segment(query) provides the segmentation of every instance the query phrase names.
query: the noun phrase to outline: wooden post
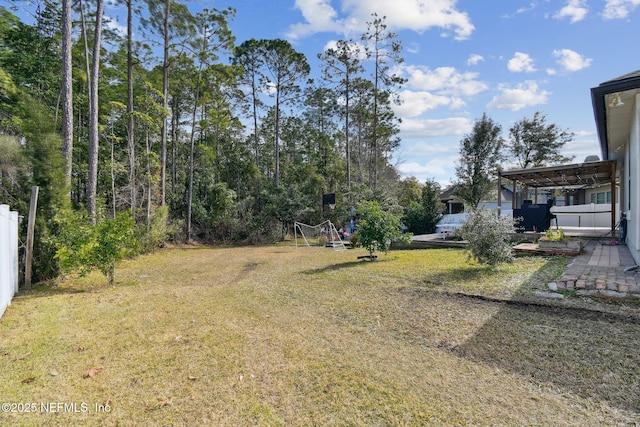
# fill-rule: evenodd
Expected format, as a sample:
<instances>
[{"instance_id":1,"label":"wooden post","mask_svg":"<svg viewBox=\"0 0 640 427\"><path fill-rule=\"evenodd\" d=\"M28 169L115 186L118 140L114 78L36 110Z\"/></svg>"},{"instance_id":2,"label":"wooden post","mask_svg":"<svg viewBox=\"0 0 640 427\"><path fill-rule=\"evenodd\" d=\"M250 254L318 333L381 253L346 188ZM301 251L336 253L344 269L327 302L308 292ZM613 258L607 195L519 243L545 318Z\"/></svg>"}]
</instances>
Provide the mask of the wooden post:
<instances>
[{"instance_id":1,"label":"wooden post","mask_svg":"<svg viewBox=\"0 0 640 427\"><path fill-rule=\"evenodd\" d=\"M611 165L611 206L611 234L612 238L615 238L616 216L616 211L615 206L617 202L616 193L616 167L617 165L615 161Z\"/></svg>"},{"instance_id":2,"label":"wooden post","mask_svg":"<svg viewBox=\"0 0 640 427\"><path fill-rule=\"evenodd\" d=\"M497 193L498 198L497 205L497 216L500 217L502 208L501 203L501 197L502 177L500 172L498 172L498 184L497 182L498 189Z\"/></svg>"},{"instance_id":3,"label":"wooden post","mask_svg":"<svg viewBox=\"0 0 640 427\"><path fill-rule=\"evenodd\" d=\"M34 232L39 186L33 186L32 188L29 212L27 234L27 238L25 255L25 289L30 291L31 287L32 266L33 250Z\"/></svg>"}]
</instances>

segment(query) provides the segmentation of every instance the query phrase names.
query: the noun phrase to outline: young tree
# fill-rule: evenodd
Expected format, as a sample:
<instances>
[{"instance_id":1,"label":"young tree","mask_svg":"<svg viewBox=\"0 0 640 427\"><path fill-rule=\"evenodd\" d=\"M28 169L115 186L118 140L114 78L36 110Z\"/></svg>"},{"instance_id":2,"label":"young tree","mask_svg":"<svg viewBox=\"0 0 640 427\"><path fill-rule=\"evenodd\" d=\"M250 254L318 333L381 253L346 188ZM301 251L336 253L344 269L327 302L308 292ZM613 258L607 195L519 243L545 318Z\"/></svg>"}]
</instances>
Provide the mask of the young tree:
<instances>
[{"instance_id":1,"label":"young tree","mask_svg":"<svg viewBox=\"0 0 640 427\"><path fill-rule=\"evenodd\" d=\"M138 249L139 237L135 232L135 224L131 213L122 213L111 219L104 219L99 221L94 225L90 225L82 215L72 211L64 211L56 215L60 232L56 239L56 249L55 258L59 261L62 272L69 273L77 271L82 275L86 274L95 269L100 270L108 279L109 286L115 284L115 266L118 261L131 254L135 254Z\"/></svg>"},{"instance_id":2,"label":"young tree","mask_svg":"<svg viewBox=\"0 0 640 427\"><path fill-rule=\"evenodd\" d=\"M574 157L566 157L559 152L566 144L572 140L573 134L565 130L560 129L556 124L547 124L547 116L539 112L535 112L533 118L524 118L514 124L509 131L509 137L508 148L513 159L515 159L519 167L524 169L529 168L533 168L565 163L571 161Z\"/></svg>"},{"instance_id":3,"label":"young tree","mask_svg":"<svg viewBox=\"0 0 640 427\"><path fill-rule=\"evenodd\" d=\"M459 162L456 167L457 187L455 194L472 208L476 208L484 196L491 190L492 178L496 173L502 159L501 151L504 141L501 135L501 127L484 113L481 119L476 121L471 134L465 136L461 141Z\"/></svg>"},{"instance_id":4,"label":"young tree","mask_svg":"<svg viewBox=\"0 0 640 427\"><path fill-rule=\"evenodd\" d=\"M361 200L357 206L356 211L359 217L358 230L358 238L359 244L369 251L369 258L373 259L376 251L383 251L387 253L393 240L410 241L411 236L407 234L402 234L401 229L400 216L382 210L379 203L375 201Z\"/></svg>"}]
</instances>

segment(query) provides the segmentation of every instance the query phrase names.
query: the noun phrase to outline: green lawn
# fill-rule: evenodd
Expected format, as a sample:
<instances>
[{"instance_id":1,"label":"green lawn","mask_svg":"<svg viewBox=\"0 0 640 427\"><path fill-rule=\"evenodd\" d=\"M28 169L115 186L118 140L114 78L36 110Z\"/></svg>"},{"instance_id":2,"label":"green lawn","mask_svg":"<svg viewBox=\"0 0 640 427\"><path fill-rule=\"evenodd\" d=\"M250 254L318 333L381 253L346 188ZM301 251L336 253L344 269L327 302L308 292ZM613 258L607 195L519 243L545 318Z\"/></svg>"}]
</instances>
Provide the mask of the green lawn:
<instances>
[{"instance_id":1,"label":"green lawn","mask_svg":"<svg viewBox=\"0 0 640 427\"><path fill-rule=\"evenodd\" d=\"M464 252L456 249L394 251L374 262L356 260L361 250L298 249L287 244L255 247L219 248L194 247L169 249L118 264L116 287L104 287L105 278L97 274L83 279L71 279L17 296L0 321L0 398L18 412L0 412L0 425L221 425L226 426L391 425L622 425L640 422L640 319L637 306L572 298L560 304L535 300L534 292L560 273L569 260L560 258L525 257L495 270L469 263Z\"/></svg>"}]
</instances>

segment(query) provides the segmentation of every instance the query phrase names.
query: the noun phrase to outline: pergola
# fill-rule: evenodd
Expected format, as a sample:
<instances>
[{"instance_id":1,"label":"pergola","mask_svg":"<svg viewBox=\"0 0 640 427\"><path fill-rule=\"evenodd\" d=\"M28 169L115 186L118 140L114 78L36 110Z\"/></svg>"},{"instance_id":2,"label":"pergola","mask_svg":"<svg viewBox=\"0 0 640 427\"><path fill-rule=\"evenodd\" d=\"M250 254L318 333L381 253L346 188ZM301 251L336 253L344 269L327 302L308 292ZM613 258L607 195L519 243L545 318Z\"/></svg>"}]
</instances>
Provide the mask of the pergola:
<instances>
[{"instance_id":1,"label":"pergola","mask_svg":"<svg viewBox=\"0 0 640 427\"><path fill-rule=\"evenodd\" d=\"M605 161L597 161L566 165L538 168L502 171L498 175L498 188L501 188L503 178L513 181L513 193L516 194L516 186L518 182L524 186L538 188L556 188L585 185L596 185L611 184L611 232L614 233L616 222L615 214L616 194L616 160L607 160ZM512 208L516 209L516 200L514 196ZM498 198L498 209L501 210L500 196Z\"/></svg>"}]
</instances>

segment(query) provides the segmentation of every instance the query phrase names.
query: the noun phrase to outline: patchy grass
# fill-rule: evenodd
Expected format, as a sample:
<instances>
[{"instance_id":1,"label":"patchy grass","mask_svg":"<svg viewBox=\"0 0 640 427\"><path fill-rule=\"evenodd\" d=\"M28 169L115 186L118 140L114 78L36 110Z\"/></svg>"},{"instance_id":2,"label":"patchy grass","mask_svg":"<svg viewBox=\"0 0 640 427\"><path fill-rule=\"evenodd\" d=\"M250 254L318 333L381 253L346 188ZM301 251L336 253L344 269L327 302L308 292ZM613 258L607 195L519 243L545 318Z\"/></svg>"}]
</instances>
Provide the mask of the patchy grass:
<instances>
[{"instance_id":1,"label":"patchy grass","mask_svg":"<svg viewBox=\"0 0 640 427\"><path fill-rule=\"evenodd\" d=\"M532 300L533 291L560 273L568 260L561 258L525 257L493 270L469 263L461 250L393 251L376 262L357 261L363 251L337 251L276 246L234 248L187 248L166 250L119 264L116 287L101 286L105 279L97 274L81 280L69 278L56 286L42 287L16 297L0 322L0 397L15 404L36 403L35 413L0 412L0 425L245 425L615 425L640 422L640 328L637 307L583 305L582 300L544 305ZM66 403L67 407L53 405L57 413L44 412L41 403Z\"/></svg>"}]
</instances>

